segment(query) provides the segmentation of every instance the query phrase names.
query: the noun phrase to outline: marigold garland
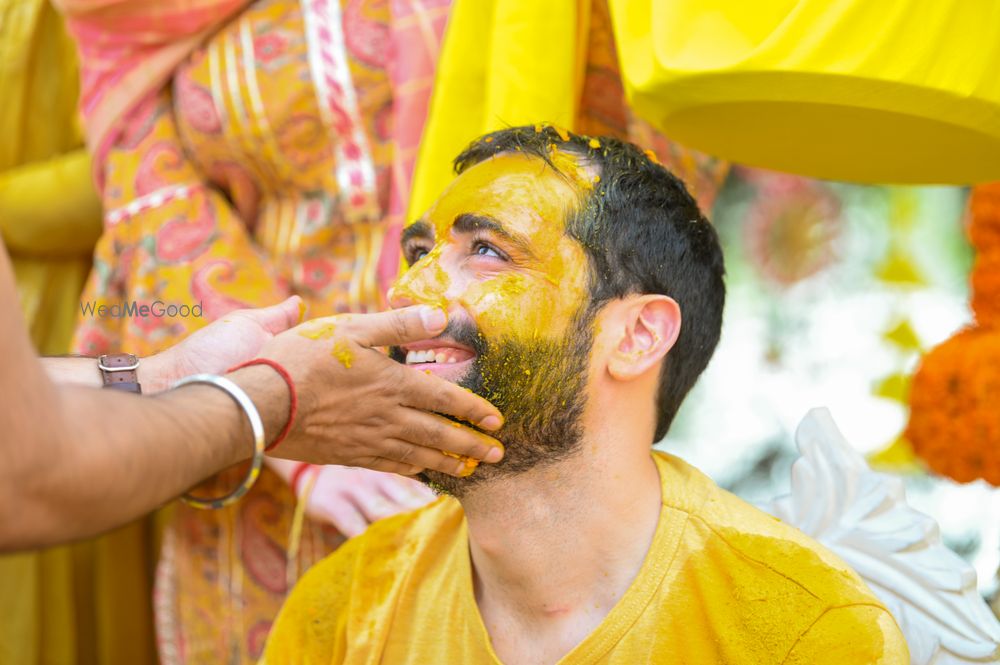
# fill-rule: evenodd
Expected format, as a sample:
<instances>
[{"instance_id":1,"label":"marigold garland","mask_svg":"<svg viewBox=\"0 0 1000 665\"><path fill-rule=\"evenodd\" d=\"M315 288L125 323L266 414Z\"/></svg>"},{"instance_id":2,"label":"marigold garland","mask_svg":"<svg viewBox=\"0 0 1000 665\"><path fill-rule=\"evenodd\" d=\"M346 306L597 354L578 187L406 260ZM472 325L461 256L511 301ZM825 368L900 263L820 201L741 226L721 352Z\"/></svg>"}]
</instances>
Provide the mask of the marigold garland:
<instances>
[{"instance_id":1,"label":"marigold garland","mask_svg":"<svg viewBox=\"0 0 1000 665\"><path fill-rule=\"evenodd\" d=\"M971 304L979 325L992 328L1000 328L1000 182L975 188L970 204L971 220L968 231L970 240L976 251L976 258L970 279L972 293Z\"/></svg>"},{"instance_id":2,"label":"marigold garland","mask_svg":"<svg viewBox=\"0 0 1000 665\"><path fill-rule=\"evenodd\" d=\"M971 328L961 332L937 347L926 356L912 381L910 393L911 414L906 434L916 452L934 472L950 477L960 482L970 482L982 477L994 485L1000 485L1000 354L1000 333L994 330Z\"/></svg>"},{"instance_id":3,"label":"marigold garland","mask_svg":"<svg viewBox=\"0 0 1000 665\"><path fill-rule=\"evenodd\" d=\"M1000 329L1000 252L996 251L989 253L980 253L976 258L970 278L971 290L971 305L979 325L987 328Z\"/></svg>"},{"instance_id":4,"label":"marigold garland","mask_svg":"<svg viewBox=\"0 0 1000 665\"><path fill-rule=\"evenodd\" d=\"M981 478L1000 487L1000 182L976 187L971 198L971 221L968 232L977 256L971 275L971 304L977 324L958 333L925 356L913 379L910 392L911 412L906 434L915 451L933 471L961 482L969 482Z\"/></svg>"}]
</instances>

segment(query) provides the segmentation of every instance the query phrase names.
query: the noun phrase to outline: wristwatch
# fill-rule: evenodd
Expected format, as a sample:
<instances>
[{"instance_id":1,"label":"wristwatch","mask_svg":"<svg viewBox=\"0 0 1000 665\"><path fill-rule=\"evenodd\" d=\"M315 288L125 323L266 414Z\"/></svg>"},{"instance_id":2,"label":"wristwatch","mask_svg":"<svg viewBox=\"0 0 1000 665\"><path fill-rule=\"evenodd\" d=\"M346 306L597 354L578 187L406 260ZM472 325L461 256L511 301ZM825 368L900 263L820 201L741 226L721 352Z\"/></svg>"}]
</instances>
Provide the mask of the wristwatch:
<instances>
[{"instance_id":1,"label":"wristwatch","mask_svg":"<svg viewBox=\"0 0 1000 665\"><path fill-rule=\"evenodd\" d=\"M137 371L139 360L135 355L119 353L101 355L98 360L98 367L102 374L103 388L111 388L141 394L141 387L138 382Z\"/></svg>"}]
</instances>

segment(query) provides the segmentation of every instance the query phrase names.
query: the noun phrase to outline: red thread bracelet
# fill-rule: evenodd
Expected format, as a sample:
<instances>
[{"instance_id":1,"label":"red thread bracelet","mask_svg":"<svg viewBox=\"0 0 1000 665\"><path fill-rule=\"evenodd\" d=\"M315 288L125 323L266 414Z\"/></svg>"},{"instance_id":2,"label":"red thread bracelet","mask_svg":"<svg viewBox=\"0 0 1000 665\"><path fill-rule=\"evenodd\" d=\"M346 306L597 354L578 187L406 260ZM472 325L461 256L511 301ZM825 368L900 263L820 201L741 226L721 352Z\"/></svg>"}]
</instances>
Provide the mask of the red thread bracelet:
<instances>
[{"instance_id":1,"label":"red thread bracelet","mask_svg":"<svg viewBox=\"0 0 1000 665\"><path fill-rule=\"evenodd\" d=\"M298 462L290 476L289 485L296 499L298 499L298 486L302 479L302 476L308 471L313 468L314 465L303 462Z\"/></svg>"},{"instance_id":2,"label":"red thread bracelet","mask_svg":"<svg viewBox=\"0 0 1000 665\"><path fill-rule=\"evenodd\" d=\"M230 373L239 369L254 365L265 365L270 367L276 371L286 383L290 394L290 405L288 418L285 425L273 442L266 446L265 451L271 451L286 437L292 425L297 412L298 404L297 394L294 383L290 375L284 367L276 361L266 358L256 358L230 368L226 373Z\"/></svg>"}]
</instances>

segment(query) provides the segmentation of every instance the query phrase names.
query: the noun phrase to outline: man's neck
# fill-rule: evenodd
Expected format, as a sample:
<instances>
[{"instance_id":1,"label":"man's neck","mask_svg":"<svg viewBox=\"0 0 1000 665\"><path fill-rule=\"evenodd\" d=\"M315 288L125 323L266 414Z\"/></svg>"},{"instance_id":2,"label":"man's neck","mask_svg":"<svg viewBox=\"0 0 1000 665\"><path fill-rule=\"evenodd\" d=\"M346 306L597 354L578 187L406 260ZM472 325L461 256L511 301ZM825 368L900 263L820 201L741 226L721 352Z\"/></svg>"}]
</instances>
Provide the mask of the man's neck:
<instances>
[{"instance_id":1,"label":"man's neck","mask_svg":"<svg viewBox=\"0 0 1000 665\"><path fill-rule=\"evenodd\" d=\"M553 662L589 634L624 594L642 566L656 530L660 508L660 479L648 449L640 450L634 442L610 441L604 434L584 438L579 451L567 460L481 487L462 500L468 522L477 603L496 650L505 663L530 662ZM532 655L544 647L556 657L523 658L523 651L533 642Z\"/></svg>"}]
</instances>

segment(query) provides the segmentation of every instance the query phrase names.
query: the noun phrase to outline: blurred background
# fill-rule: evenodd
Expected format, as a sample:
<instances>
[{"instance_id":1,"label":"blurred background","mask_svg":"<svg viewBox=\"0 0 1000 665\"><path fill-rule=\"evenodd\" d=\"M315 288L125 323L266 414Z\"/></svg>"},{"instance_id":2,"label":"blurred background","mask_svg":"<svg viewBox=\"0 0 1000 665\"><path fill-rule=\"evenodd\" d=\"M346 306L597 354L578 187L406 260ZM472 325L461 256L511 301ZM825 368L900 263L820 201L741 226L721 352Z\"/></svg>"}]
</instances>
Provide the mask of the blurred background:
<instances>
[{"instance_id":1,"label":"blurred background","mask_svg":"<svg viewBox=\"0 0 1000 665\"><path fill-rule=\"evenodd\" d=\"M938 520L945 543L975 566L984 598L996 598L1000 560L1000 490L981 480L963 485L925 472L902 434L908 420L908 385L923 353L971 323L968 277L974 255L965 235L968 189L959 187L877 186L843 184L739 167L729 172L711 216L720 233L726 255L728 296L721 343L710 365L681 410L662 448L689 460L731 491L752 502L764 502L789 491L791 464L798 455L794 440L795 428L810 407L827 406L847 440L877 468L903 475L910 504Z\"/></svg>"},{"instance_id":2,"label":"blurred background","mask_svg":"<svg viewBox=\"0 0 1000 665\"><path fill-rule=\"evenodd\" d=\"M0 0L0 231L14 264L22 308L39 353L154 352L192 332L186 325L78 324L77 310L85 285L88 297L199 299L217 315L237 306L262 305L294 290L310 302L312 315L377 308L399 261L394 246L401 223L424 209L451 177L450 159L473 138L500 125L552 122L582 134L616 136L636 142L684 179L720 233L728 267L728 299L720 348L662 444L750 502L766 502L789 490L795 428L811 407L827 406L848 441L876 467L903 477L911 505L938 520L945 543L977 569L979 590L1000 616L1000 490L973 474L964 484L934 473L906 439L912 375L930 350L973 322L1000 324L997 312L970 309L970 273L975 274L968 187L857 185L740 166L774 160L802 173L870 182L998 181L999 114L962 114L1000 101L1000 85L987 56L1000 42L1000 3L885 3L794 0L720 4L706 19L700 0L433 0L250 1ZM230 510L206 514L176 506L85 543L0 557L0 665L252 662L259 654L273 616L298 574L344 540L332 525L309 519L299 538L290 537L293 511L302 509L277 471L267 469L251 495ZM316 71L319 26L342 36L336 82L357 96L348 123L334 122L317 101L328 72ZM693 104L707 90L697 78L700 67L732 77L708 92L754 91L762 105L716 104L714 116ZM980 281L980 306L1000 291L999 241ZM692 140L734 148L718 159L693 150L673 130ZM372 178L346 186L338 177L344 164L369 168ZM658 43L656 77L646 75L649 43ZM831 90L826 75L837 77L837 105L822 105ZM184 193L146 207L148 193ZM652 6L672 19L653 24L644 13ZM780 63L780 75L747 64ZM866 58L839 57L850 45ZM811 98L787 104L789 91ZM983 218L1000 229L1000 212ZM857 107L841 104L853 90ZM948 67L916 66L947 60Z\"/></svg>"}]
</instances>

